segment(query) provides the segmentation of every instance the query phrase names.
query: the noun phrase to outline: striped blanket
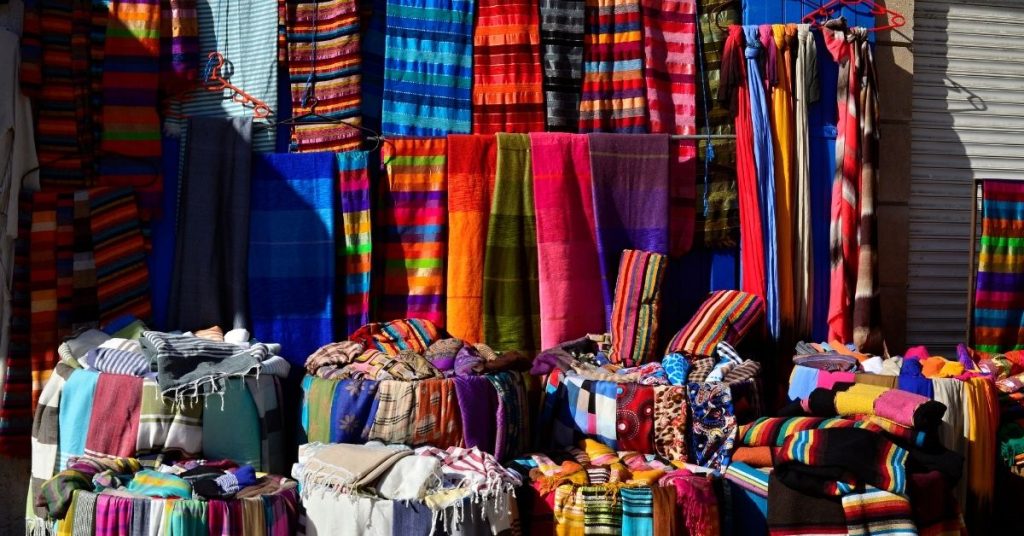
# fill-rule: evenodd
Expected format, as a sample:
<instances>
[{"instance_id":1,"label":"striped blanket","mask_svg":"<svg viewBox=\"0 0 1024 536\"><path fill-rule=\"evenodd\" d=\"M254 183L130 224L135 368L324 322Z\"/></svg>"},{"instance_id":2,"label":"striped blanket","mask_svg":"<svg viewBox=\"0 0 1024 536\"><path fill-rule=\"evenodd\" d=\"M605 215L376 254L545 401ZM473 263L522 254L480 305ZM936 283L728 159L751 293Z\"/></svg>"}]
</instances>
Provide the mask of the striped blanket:
<instances>
[{"instance_id":1,"label":"striped blanket","mask_svg":"<svg viewBox=\"0 0 1024 536\"><path fill-rule=\"evenodd\" d=\"M605 325L601 297L601 274L597 259L589 143L587 135L534 133L530 135L537 228L538 283L542 348L551 348L563 342L591 333L603 332ZM565 210L566 206L579 206L582 210Z\"/></svg>"},{"instance_id":2,"label":"striped blanket","mask_svg":"<svg viewBox=\"0 0 1024 536\"><path fill-rule=\"evenodd\" d=\"M846 520L847 532L850 536L885 535L917 535L918 531L913 518L910 501L905 497L885 491L870 488L863 492L846 495L841 499Z\"/></svg>"},{"instance_id":3,"label":"striped blanket","mask_svg":"<svg viewBox=\"0 0 1024 536\"><path fill-rule=\"evenodd\" d=\"M612 348L608 358L614 363L621 363L628 367L642 364L654 358L658 341L658 323L661 295L661 284L668 261L666 256L654 253L632 250L625 250L620 261L610 324L612 337Z\"/></svg>"},{"instance_id":4,"label":"striped blanket","mask_svg":"<svg viewBox=\"0 0 1024 536\"><path fill-rule=\"evenodd\" d=\"M528 132L544 130L544 97L542 91L542 68L540 60L540 42L537 0L480 0L473 40L473 132L479 134L502 132Z\"/></svg>"},{"instance_id":5,"label":"striped blanket","mask_svg":"<svg viewBox=\"0 0 1024 536\"><path fill-rule=\"evenodd\" d=\"M335 207L336 157L329 153L310 154L272 154L255 156L252 167L248 267L251 332L256 339L280 343L285 356L293 363L302 364L312 352L334 339L333 313L335 284Z\"/></svg>"},{"instance_id":6,"label":"striped blanket","mask_svg":"<svg viewBox=\"0 0 1024 536\"><path fill-rule=\"evenodd\" d=\"M340 204L335 214L340 214L341 226L334 232L341 235L338 245L337 280L341 297L336 304L340 326L340 335L347 336L370 321L370 298L372 247L371 191L366 152L352 151L337 154L338 178L340 193Z\"/></svg>"},{"instance_id":7,"label":"striped blanket","mask_svg":"<svg viewBox=\"0 0 1024 536\"><path fill-rule=\"evenodd\" d=\"M644 87L643 68L643 31L639 0L585 0L586 31L584 35L583 90L580 106L579 132L611 132L634 133L646 132L648 128L646 91Z\"/></svg>"},{"instance_id":8,"label":"striped blanket","mask_svg":"<svg viewBox=\"0 0 1024 536\"><path fill-rule=\"evenodd\" d=\"M494 135L450 135L448 139L448 218L451 235L460 239L450 242L448 251L446 304L448 320L447 329L453 337L472 343L483 341L482 310L483 271L488 222L497 164L497 141Z\"/></svg>"},{"instance_id":9,"label":"striped blanket","mask_svg":"<svg viewBox=\"0 0 1024 536\"><path fill-rule=\"evenodd\" d=\"M190 400L178 402L162 396L158 384L153 380L143 379L136 449L136 455L141 456L152 454L169 454L187 459L202 455L202 420L203 404Z\"/></svg>"},{"instance_id":10,"label":"striped blanket","mask_svg":"<svg viewBox=\"0 0 1024 536\"><path fill-rule=\"evenodd\" d=\"M498 152L495 186L489 221L483 275L483 322L484 340L497 351L514 350L534 352L540 349L539 300L537 282L536 226L534 212L533 189L528 136L523 134L499 134L497 138Z\"/></svg>"},{"instance_id":11,"label":"striped blanket","mask_svg":"<svg viewBox=\"0 0 1024 536\"><path fill-rule=\"evenodd\" d=\"M474 0L387 0L387 32L385 40L385 59L381 131L386 135L437 136L452 133L469 133L471 129L472 36Z\"/></svg>"},{"instance_id":12,"label":"striped blanket","mask_svg":"<svg viewBox=\"0 0 1024 536\"><path fill-rule=\"evenodd\" d=\"M100 322L105 323L122 316L130 316L140 319L149 319L151 311L148 276L144 244L139 224L139 216L133 191L129 189L97 188L89 191L90 217L96 275L96 290Z\"/></svg>"},{"instance_id":13,"label":"striped blanket","mask_svg":"<svg viewBox=\"0 0 1024 536\"><path fill-rule=\"evenodd\" d=\"M551 131L563 131L574 132L578 131L580 97L582 89L584 33L584 0L540 0L540 34L543 64L543 88L546 106L546 130Z\"/></svg>"},{"instance_id":14,"label":"striped blanket","mask_svg":"<svg viewBox=\"0 0 1024 536\"><path fill-rule=\"evenodd\" d=\"M360 50L359 17L356 0L302 1L292 0L287 3L287 44L288 69L293 117L309 113L314 104L318 115L360 124ZM294 149L300 152L330 152L357 149L360 144L360 130L340 124L305 124L301 121L293 127Z\"/></svg>"},{"instance_id":15,"label":"striped blanket","mask_svg":"<svg viewBox=\"0 0 1024 536\"><path fill-rule=\"evenodd\" d=\"M383 266L380 290L381 297L377 316L383 320L418 318L428 320L440 326L444 326L444 264L447 242L446 185L446 140L442 138L395 140L387 149L393 153L384 155L388 173L387 181L382 185L377 235L380 241L379 266Z\"/></svg>"},{"instance_id":16,"label":"striped blanket","mask_svg":"<svg viewBox=\"0 0 1024 536\"><path fill-rule=\"evenodd\" d=\"M583 505L583 516L584 534L621 534L623 510L623 504L619 497L619 492L617 488L598 485L580 487Z\"/></svg>"},{"instance_id":17,"label":"striped blanket","mask_svg":"<svg viewBox=\"0 0 1024 536\"><path fill-rule=\"evenodd\" d=\"M982 232L974 301L973 328L973 344L976 349L989 352L1001 352L1024 349L1024 288L1024 220L1024 183L1007 181L988 180L983 183L982 216Z\"/></svg>"}]
</instances>

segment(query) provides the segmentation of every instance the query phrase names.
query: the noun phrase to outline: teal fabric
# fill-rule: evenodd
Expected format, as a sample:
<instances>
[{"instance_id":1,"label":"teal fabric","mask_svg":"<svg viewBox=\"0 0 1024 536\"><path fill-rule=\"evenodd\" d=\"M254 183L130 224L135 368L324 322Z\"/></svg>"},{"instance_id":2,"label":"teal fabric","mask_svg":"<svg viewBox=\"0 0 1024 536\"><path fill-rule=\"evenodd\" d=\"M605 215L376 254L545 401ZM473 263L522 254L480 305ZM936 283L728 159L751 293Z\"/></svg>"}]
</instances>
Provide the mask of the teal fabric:
<instances>
[{"instance_id":1,"label":"teal fabric","mask_svg":"<svg viewBox=\"0 0 1024 536\"><path fill-rule=\"evenodd\" d=\"M166 529L165 536L205 536L209 534L207 522L207 505L206 501L188 499L175 501L166 523Z\"/></svg>"},{"instance_id":2,"label":"teal fabric","mask_svg":"<svg viewBox=\"0 0 1024 536\"><path fill-rule=\"evenodd\" d=\"M216 394L206 396L203 417L203 454L206 459L231 459L240 465L249 464L259 468L261 459L261 442L259 417L255 403L242 378L231 378L226 381L226 385L223 396Z\"/></svg>"},{"instance_id":3,"label":"teal fabric","mask_svg":"<svg viewBox=\"0 0 1024 536\"><path fill-rule=\"evenodd\" d=\"M88 433L95 390L99 377L98 370L75 370L68 379L65 384L59 409L59 470L66 468L68 457L83 455Z\"/></svg>"}]
</instances>

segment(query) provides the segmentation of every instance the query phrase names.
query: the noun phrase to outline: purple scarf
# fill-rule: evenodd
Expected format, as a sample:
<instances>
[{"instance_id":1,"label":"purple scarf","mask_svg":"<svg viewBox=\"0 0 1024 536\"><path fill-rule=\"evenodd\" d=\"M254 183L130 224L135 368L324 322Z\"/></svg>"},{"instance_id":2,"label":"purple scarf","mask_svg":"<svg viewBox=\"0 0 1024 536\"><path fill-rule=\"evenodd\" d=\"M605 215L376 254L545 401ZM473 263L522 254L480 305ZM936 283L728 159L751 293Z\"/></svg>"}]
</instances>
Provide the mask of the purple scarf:
<instances>
[{"instance_id":1,"label":"purple scarf","mask_svg":"<svg viewBox=\"0 0 1024 536\"><path fill-rule=\"evenodd\" d=\"M456 393L460 409L464 439L466 448L476 447L493 454L496 436L495 415L498 415L498 403L496 391L488 379L481 376L459 376L455 378ZM499 421L497 427L503 426Z\"/></svg>"}]
</instances>

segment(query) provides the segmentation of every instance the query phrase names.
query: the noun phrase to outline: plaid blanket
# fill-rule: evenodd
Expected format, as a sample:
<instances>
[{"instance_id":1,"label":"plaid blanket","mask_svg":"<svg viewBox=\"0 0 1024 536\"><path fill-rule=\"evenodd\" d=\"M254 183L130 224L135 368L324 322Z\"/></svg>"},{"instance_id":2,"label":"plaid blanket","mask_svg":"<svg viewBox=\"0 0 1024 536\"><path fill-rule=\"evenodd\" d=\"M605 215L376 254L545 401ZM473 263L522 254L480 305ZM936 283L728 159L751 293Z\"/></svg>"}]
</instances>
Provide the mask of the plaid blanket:
<instances>
[{"instance_id":1,"label":"plaid blanket","mask_svg":"<svg viewBox=\"0 0 1024 536\"><path fill-rule=\"evenodd\" d=\"M427 444L441 448L452 446L459 446L462 442L461 423L454 379L429 379L415 382L415 409L413 425L413 433L410 439L412 445L422 445Z\"/></svg>"},{"instance_id":2,"label":"plaid blanket","mask_svg":"<svg viewBox=\"0 0 1024 536\"><path fill-rule=\"evenodd\" d=\"M378 408L371 427L368 439L376 439L386 443L406 443L414 434L414 418L415 390L413 382L391 381L382 381L378 389Z\"/></svg>"}]
</instances>

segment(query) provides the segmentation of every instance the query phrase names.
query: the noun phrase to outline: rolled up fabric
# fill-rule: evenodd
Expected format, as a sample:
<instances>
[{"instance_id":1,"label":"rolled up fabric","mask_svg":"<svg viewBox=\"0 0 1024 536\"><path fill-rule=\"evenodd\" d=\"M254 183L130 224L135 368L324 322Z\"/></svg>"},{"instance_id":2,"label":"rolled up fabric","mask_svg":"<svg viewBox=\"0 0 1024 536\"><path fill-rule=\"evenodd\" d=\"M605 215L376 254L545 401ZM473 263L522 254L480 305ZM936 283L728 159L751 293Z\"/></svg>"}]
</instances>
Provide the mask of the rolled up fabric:
<instances>
[{"instance_id":1,"label":"rolled up fabric","mask_svg":"<svg viewBox=\"0 0 1024 536\"><path fill-rule=\"evenodd\" d=\"M612 347L608 358L612 363L621 363L629 367L646 362L654 357L658 338L658 323L661 297L660 293L662 281L668 261L667 256L643 251L625 250L620 261L611 318Z\"/></svg>"}]
</instances>

